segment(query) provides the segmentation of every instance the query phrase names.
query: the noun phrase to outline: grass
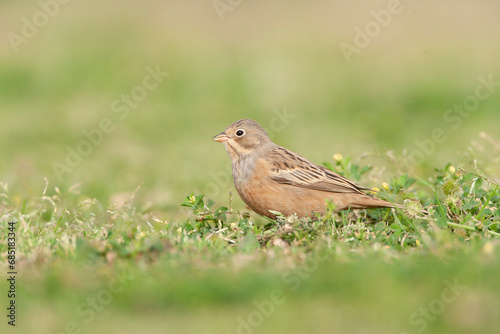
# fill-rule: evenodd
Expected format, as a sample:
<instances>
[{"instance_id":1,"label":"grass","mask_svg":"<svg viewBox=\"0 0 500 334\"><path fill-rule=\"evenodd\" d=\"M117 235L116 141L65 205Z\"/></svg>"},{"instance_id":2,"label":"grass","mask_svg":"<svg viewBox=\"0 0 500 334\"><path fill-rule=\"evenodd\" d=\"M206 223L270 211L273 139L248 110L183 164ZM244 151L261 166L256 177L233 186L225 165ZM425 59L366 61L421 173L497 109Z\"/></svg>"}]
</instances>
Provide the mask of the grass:
<instances>
[{"instance_id":1,"label":"grass","mask_svg":"<svg viewBox=\"0 0 500 334\"><path fill-rule=\"evenodd\" d=\"M2 320L0 332L37 333L180 333L498 333L499 299L500 147L497 132L500 93L496 90L455 127L443 117L449 109L475 94L480 78L491 74L496 83L500 49L496 41L498 4L482 5L445 1L439 6L413 1L347 65L338 44L353 39L355 26L363 27L372 18L373 2L351 4L319 3L272 3L243 2L221 22L210 3L108 1L106 6L93 0L69 3L16 54L4 38L0 54L0 158L0 271L7 273L8 222L16 221L18 327L12 329ZM245 116L256 120L269 130L274 141L369 188L379 188L377 195L403 205L404 209L332 213L315 221L281 217L272 222L247 211L233 188L229 160L222 147L209 139L232 122ZM158 66L170 75L123 119L113 112L112 103L141 83L148 67ZM104 118L110 118L116 128L69 172L59 179L52 163L65 161L68 147L75 149ZM1 2L0 33L20 32L23 18L30 17L41 8L37 3ZM437 144L414 165L411 158L431 138L434 129L442 129L447 139ZM7 280L0 280L0 307L6 307Z\"/></svg>"},{"instance_id":2,"label":"grass","mask_svg":"<svg viewBox=\"0 0 500 334\"><path fill-rule=\"evenodd\" d=\"M500 226L500 194L498 186L483 176L449 166L435 171L434 178L423 182L405 175L392 181L379 195L405 202L404 211L385 209L329 214L316 220L279 217L277 221L267 221L224 206L216 208L214 202L203 195L188 195L181 204L193 212L186 221L161 220L152 213L138 209L133 196L110 207L72 191L49 194L46 187L43 196L24 200L19 207L4 184L1 195L4 212L1 221L3 231L7 230L9 221L17 221L17 265L20 271L19 304L28 317L19 321L26 332L55 332L64 330L68 323L88 332L133 332L134 319L146 321L153 332L160 332L164 322L174 331L244 331L243 327L264 332L326 332L333 329L340 331L417 332L424 327L433 332L495 332L498 301L497 285ZM355 179L369 172L369 168L352 163L349 158L340 158L330 167ZM204 323L190 323L190 317L202 318ZM444 290L453 301L443 302ZM5 254L8 246L1 244L0 253ZM279 302L271 302L279 291ZM427 316L421 308L432 310ZM356 322L363 313L363 323ZM118 280L118 288L110 286ZM451 293L450 286L458 287Z\"/></svg>"}]
</instances>

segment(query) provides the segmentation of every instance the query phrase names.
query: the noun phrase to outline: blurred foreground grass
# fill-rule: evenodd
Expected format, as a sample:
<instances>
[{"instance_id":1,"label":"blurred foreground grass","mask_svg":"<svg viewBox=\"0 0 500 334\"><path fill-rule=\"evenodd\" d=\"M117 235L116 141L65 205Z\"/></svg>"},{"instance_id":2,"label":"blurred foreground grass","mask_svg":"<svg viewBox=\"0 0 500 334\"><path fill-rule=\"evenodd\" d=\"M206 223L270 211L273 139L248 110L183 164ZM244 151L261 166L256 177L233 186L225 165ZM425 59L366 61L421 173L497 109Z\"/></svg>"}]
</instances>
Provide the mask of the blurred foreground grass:
<instances>
[{"instance_id":1,"label":"blurred foreground grass","mask_svg":"<svg viewBox=\"0 0 500 334\"><path fill-rule=\"evenodd\" d=\"M320 333L341 332L400 333L429 331L435 333L497 333L500 296L498 292L500 217L500 189L485 177L461 171L450 165L436 172L432 181L417 180L404 176L386 185L386 195L399 202L405 199L405 213L383 209L327 216L318 221L279 218L277 222L260 220L225 207L215 208L212 201L199 196L188 196L182 204L194 212L187 221L157 219L156 215L137 209L133 199L105 207L96 199L79 200L79 194L69 193L35 198L17 209L6 186L0 195L5 212L0 219L2 231L7 231L11 221L16 221L18 286L18 326L25 333L81 332L104 333L132 333L145 326L149 332L206 332ZM334 168L343 174L364 169L356 165L339 161ZM0 253L7 254L7 245L1 244ZM0 288L7 290L7 282L2 281ZM428 213L420 212L422 205Z\"/></svg>"},{"instance_id":2,"label":"blurred foreground grass","mask_svg":"<svg viewBox=\"0 0 500 334\"><path fill-rule=\"evenodd\" d=\"M444 119L448 111L475 95L481 77L499 81L498 4L490 2L423 1L404 3L404 10L348 64L339 49L340 42L352 42L355 29L374 19L369 11L387 8L385 1L345 2L244 2L221 21L210 2L102 1L70 2L16 54L5 37L0 43L0 181L9 188L1 190L1 272L6 264L5 232L10 220L17 219L19 332L32 333L113 333L157 332L362 333L471 333L497 333L499 312L498 207L499 153L498 118L500 95L496 88L467 115L451 122ZM399 203L412 198L433 211L424 219L381 210L355 216L336 216L323 224L295 223L264 227L265 220L228 215L223 225L178 206L193 191L217 203L212 209L228 205L232 183L229 160L222 147L209 139L232 122L243 117L253 118L269 129L274 140L317 163L328 162L367 187L378 187ZM54 173L53 162L65 162L68 149L76 149L86 138L83 132L95 130L106 117L116 127L61 179ZM41 8L37 2L7 1L0 2L0 31L3 36L21 31L24 17L29 18ZM142 84L148 67L168 72L168 76L127 114L114 112L112 104ZM437 129L442 129L447 138L425 153L407 177L416 183L404 188L405 165ZM276 290L287 299L261 320L254 313ZM352 164L336 165L331 155L352 156ZM446 294L449 281L466 287L455 294ZM242 203L234 193L232 209L245 210ZM256 328L241 325L253 315ZM7 290L6 280L0 280L0 296ZM476 174L459 177L459 167ZM357 175L364 166L372 167L368 173ZM123 277L123 286L109 286Z\"/></svg>"}]
</instances>

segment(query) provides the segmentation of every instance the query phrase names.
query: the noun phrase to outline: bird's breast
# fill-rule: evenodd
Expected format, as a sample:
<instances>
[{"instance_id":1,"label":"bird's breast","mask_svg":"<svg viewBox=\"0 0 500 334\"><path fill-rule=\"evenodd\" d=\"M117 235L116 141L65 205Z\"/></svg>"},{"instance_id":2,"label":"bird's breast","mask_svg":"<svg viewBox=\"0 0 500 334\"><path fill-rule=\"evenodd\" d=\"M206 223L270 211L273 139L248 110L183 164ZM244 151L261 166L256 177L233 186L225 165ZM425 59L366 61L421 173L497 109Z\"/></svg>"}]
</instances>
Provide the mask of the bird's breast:
<instances>
[{"instance_id":1,"label":"bird's breast","mask_svg":"<svg viewBox=\"0 0 500 334\"><path fill-rule=\"evenodd\" d=\"M242 157L233 163L233 176L235 184L238 189L238 184L245 183L253 177L255 169L255 159L248 157Z\"/></svg>"}]
</instances>

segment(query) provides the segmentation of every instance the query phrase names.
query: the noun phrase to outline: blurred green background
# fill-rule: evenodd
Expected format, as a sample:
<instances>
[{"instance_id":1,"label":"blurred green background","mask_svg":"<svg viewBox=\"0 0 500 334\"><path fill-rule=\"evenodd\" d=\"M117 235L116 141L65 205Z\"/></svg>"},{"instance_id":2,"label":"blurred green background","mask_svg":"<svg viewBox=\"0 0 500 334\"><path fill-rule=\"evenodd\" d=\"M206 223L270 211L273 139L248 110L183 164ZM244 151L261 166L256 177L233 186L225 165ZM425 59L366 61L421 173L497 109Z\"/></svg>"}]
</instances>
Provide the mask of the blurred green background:
<instances>
[{"instance_id":1,"label":"blurred green background","mask_svg":"<svg viewBox=\"0 0 500 334\"><path fill-rule=\"evenodd\" d=\"M0 78L1 106L0 133L2 162L0 173L10 187L28 195L39 194L45 185L44 177L62 190L82 181L81 192L107 202L113 195L132 191L143 182L138 198L161 209L175 211L182 198L196 189L207 192L206 185L219 171L228 169L229 161L223 147L210 139L233 121L244 117L253 118L270 129L274 110L286 110L295 117L273 135L275 141L319 163L330 160L333 153L360 157L363 153L393 151L399 156L405 148L409 153L417 147L414 140L428 138L435 127L443 127L450 138L424 161L416 173L423 175L434 167L456 159L459 152L483 131L492 134L498 133L500 94L492 94L456 131L442 119L445 111L475 92L479 76L493 75L493 80L500 80L498 68L500 26L496 17L500 4L489 1L401 2L401 13L392 16L390 23L347 63L340 47L341 42L353 44L356 27L363 28L374 19L370 11L387 9L386 1L359 1L353 4L337 1L242 2L220 20L212 1L84 1L72 1L59 7L59 12L15 53L8 38L9 32L21 35L25 17L30 19L42 9L36 1L2 1L0 27L2 35ZM67 145L74 149L85 138L81 131L96 129L104 117L110 117L116 127L78 166L58 179L52 166L55 161L64 163ZM143 81L148 66L168 72L169 76L121 121L110 105ZM223 184L220 192L212 192L215 199L226 200L232 181Z\"/></svg>"},{"instance_id":2,"label":"blurred green background","mask_svg":"<svg viewBox=\"0 0 500 334\"><path fill-rule=\"evenodd\" d=\"M480 76L500 82L499 1L401 1L401 9L348 63L339 45L354 42L357 26L361 29L375 20L371 11L387 10L388 1L240 1L225 12L222 21L212 1L71 1L66 4L45 0L55 14L15 51L12 45L13 33L21 36L27 22L43 10L38 1L0 0L0 120L0 180L8 185L19 207L25 199L41 195L48 179L48 194L55 194L55 186L64 193L77 184L82 198L96 198L107 206L139 187L134 201L141 210L153 211L163 219L174 220L187 216L178 205L191 192L202 192L224 206L233 185L228 173L231 164L222 146L210 138L239 118L253 118L271 131L274 141L318 163L330 161L336 152L373 165L386 183L399 172L384 152L388 151L401 158L419 148L415 141L429 138L435 128L442 128L448 137L412 171L421 178L449 162L470 162L473 156L464 154L470 146L488 162L489 175L498 176L499 160L488 161L488 143L481 131L499 140L500 89L484 100L456 130L443 118L447 110L474 94ZM199 325L193 321L193 313L184 313L175 306L151 303L156 294L135 281L135 293L130 300L143 296L136 308L158 332L162 332L163 306L174 332L208 332L228 329L227 320L249 311L236 312L223 296L218 305L217 321L207 328L200 324L213 316L209 306L195 314L203 319ZM76 297L61 296L54 285L62 284L70 295L72 284L64 285L64 277L78 277L86 266L76 266L77 275L67 268L53 284L51 274L40 274L41 292L32 291L31 331L35 331L37 321L49 321L45 328L62 328L51 324L53 315L67 308L70 313L88 293L85 289ZM96 129L104 118L109 118L115 128L76 166L59 178L53 168L55 162L65 163L68 147L75 149L86 138L82 132ZM148 68L158 68L170 74L122 120L113 112L112 103L142 83ZM293 295L283 318L273 318L268 333L308 308L308 292L317 297L310 308L333 303L317 288L332 271L307 283L310 290ZM405 283L387 308L396 310L409 294L415 299L404 315L430 300L441 288L422 296ZM132 308L94 326L111 331L116 322L137 326ZM314 320L304 320L299 327L285 327L287 332L328 333L335 322L321 322L326 327L313 329ZM387 332L381 328L345 325L336 330L357 333ZM335 262L327 270L359 270L371 262L372 258L347 267ZM442 329L469 309L458 305ZM349 319L363 318L366 309L351 306ZM420 270L410 269L393 277L399 283ZM356 293L371 280L360 277L351 287ZM379 273L388 266L382 260L375 274L380 283L387 277ZM405 328L407 318L398 320L392 329ZM263 283L267 290L259 292L265 298L275 285ZM368 295L368 305L375 305L380 295ZM243 204L235 194L233 207L243 209ZM390 323L391 317L381 310L375 313ZM351 297L336 296L346 308ZM179 277L187 279L198 274L188 270ZM463 270L473 276L477 269L472 265ZM327 320L326 308L314 315ZM256 289L252 283L243 280L243 288ZM213 285L223 290L227 283L223 280ZM284 113L291 116L283 122L276 119ZM339 278L340 286L353 277ZM365 186L381 186L363 179ZM226 285L246 275L240 273ZM45 301L51 305L44 314ZM203 286L204 278L194 281ZM55 302L67 298L63 304Z\"/></svg>"}]
</instances>

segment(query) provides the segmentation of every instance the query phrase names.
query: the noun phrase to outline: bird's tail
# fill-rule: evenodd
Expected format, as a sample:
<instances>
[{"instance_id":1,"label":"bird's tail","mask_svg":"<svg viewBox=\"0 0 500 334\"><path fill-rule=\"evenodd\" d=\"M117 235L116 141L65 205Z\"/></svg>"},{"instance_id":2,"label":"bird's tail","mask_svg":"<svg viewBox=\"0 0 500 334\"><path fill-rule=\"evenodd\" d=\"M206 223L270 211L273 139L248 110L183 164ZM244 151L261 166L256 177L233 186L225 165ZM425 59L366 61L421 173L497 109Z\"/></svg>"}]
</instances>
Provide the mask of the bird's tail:
<instances>
[{"instance_id":1,"label":"bird's tail","mask_svg":"<svg viewBox=\"0 0 500 334\"><path fill-rule=\"evenodd\" d=\"M388 201L368 196L358 197L357 200L351 205L351 209L361 209L384 208L397 208L401 209L404 207L398 204L394 204Z\"/></svg>"}]
</instances>

